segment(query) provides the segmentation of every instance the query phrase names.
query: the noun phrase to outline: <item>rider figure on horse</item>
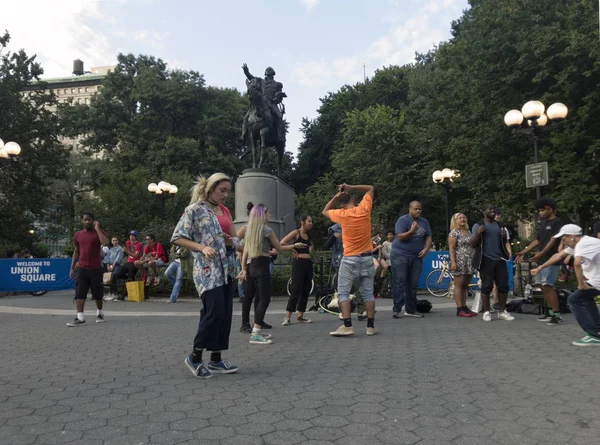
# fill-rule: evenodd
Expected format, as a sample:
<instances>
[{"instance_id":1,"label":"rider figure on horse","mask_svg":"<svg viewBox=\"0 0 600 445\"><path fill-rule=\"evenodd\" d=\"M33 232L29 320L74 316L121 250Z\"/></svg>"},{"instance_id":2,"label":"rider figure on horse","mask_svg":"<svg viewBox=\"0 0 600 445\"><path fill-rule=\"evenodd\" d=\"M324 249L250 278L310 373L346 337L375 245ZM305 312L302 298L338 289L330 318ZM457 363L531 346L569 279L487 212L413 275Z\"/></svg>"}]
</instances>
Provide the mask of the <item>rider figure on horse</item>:
<instances>
[{"instance_id":1,"label":"rider figure on horse","mask_svg":"<svg viewBox=\"0 0 600 445\"><path fill-rule=\"evenodd\" d=\"M285 112L285 108L280 109L279 106L287 95L283 91L283 84L274 80L275 72L273 68L269 67L265 69L265 79L256 78L261 86L262 92L268 107L271 111L274 118L274 125L276 130L278 141L283 142L285 138L285 129L283 121L283 115ZM244 117L242 131L242 140L245 140L247 131L248 119L251 110L248 110ZM242 66L244 73L249 81L256 79L250 72L245 62Z\"/></svg>"}]
</instances>

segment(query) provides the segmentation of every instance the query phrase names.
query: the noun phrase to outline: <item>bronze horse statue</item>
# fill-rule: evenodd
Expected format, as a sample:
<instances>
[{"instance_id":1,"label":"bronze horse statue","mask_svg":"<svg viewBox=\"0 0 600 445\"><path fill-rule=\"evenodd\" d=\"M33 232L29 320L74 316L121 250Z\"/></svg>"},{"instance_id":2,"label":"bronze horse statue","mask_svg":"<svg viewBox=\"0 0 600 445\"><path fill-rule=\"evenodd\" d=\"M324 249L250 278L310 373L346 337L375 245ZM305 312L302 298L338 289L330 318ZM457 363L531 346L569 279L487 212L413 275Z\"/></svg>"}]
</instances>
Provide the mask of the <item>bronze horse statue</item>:
<instances>
[{"instance_id":1,"label":"bronze horse statue","mask_svg":"<svg viewBox=\"0 0 600 445\"><path fill-rule=\"evenodd\" d=\"M285 147L285 138L282 139L278 138L276 123L277 118L267 103L263 94L261 83L257 78L250 80L246 80L247 91L250 101L247 126L249 142L252 150L253 167L257 168L261 168L263 160L263 153L265 148L272 147L277 151L278 159L277 173L280 174ZM259 149L259 154L258 165L256 162L257 149ZM285 112L282 104L278 104L282 109L282 114Z\"/></svg>"}]
</instances>

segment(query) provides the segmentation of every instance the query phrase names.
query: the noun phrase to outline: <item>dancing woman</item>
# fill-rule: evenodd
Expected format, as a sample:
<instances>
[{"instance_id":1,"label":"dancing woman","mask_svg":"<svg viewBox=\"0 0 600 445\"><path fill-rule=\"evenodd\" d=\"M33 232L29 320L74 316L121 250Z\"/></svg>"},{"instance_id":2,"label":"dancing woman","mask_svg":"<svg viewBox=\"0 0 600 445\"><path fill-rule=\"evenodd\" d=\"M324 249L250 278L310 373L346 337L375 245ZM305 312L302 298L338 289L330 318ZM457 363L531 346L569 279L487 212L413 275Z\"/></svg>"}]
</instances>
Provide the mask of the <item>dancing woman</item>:
<instances>
[{"instance_id":1,"label":"dancing woman","mask_svg":"<svg viewBox=\"0 0 600 445\"><path fill-rule=\"evenodd\" d=\"M292 285L291 296L289 297L286 310L287 312L282 324L284 326L289 326L291 317L294 312L298 311L297 321L300 323L311 323L311 320L304 317L305 312L312 285L313 271L312 253L314 245L309 233L313 225L312 217L303 214L300 219L300 223L299 228L291 232L281 240L282 247L292 243L302 244L302 248L295 248L295 257L292 263Z\"/></svg>"},{"instance_id":2,"label":"dancing woman","mask_svg":"<svg viewBox=\"0 0 600 445\"><path fill-rule=\"evenodd\" d=\"M271 294L271 277L269 269L270 259L269 251L273 248L279 252L292 250L304 247L304 244L298 243L288 246L282 246L274 233L273 229L269 227L270 215L267 207L263 204L258 204L252 208L244 240L244 251L241 264L242 270L237 278L248 281L246 288L246 293L252 295L256 294L258 301L255 311L255 318L250 340L250 344L271 344L273 340L261 334L261 328L264 322L264 317L270 302ZM251 263L246 263L249 258Z\"/></svg>"}]
</instances>

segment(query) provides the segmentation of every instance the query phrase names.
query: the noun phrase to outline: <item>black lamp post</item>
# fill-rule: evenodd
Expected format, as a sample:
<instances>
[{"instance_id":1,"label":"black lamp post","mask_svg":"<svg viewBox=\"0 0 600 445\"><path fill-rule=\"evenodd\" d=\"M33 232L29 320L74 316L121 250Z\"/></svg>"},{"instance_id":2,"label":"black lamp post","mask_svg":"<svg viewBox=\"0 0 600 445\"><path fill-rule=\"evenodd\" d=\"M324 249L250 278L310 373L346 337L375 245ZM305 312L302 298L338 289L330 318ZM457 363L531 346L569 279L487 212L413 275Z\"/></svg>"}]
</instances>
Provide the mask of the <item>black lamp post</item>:
<instances>
[{"instance_id":1,"label":"black lamp post","mask_svg":"<svg viewBox=\"0 0 600 445\"><path fill-rule=\"evenodd\" d=\"M161 204L161 219L165 219L165 200L174 195L178 192L177 186L171 184L165 181L160 181L158 184L154 183L150 183L148 186L148 191L154 194L155 197L160 200Z\"/></svg>"},{"instance_id":2,"label":"black lamp post","mask_svg":"<svg viewBox=\"0 0 600 445\"><path fill-rule=\"evenodd\" d=\"M504 118L505 124L517 132L532 136L534 147L534 162L539 163L539 137L544 130L549 120L554 123L562 121L568 115L568 108L563 103L555 103L546 110L544 104L539 101L529 101L523 106L521 111L517 110L511 110L507 112ZM541 190L540 186L536 185L536 199L541 199ZM550 126L545 129L552 128Z\"/></svg>"},{"instance_id":3,"label":"black lamp post","mask_svg":"<svg viewBox=\"0 0 600 445\"><path fill-rule=\"evenodd\" d=\"M445 190L445 203L446 225L446 232L449 233L450 218L449 197L450 193L453 188L452 183L454 179L458 179L460 176L458 170L454 170L447 168L435 171L432 176L434 182L442 186Z\"/></svg>"}]
</instances>

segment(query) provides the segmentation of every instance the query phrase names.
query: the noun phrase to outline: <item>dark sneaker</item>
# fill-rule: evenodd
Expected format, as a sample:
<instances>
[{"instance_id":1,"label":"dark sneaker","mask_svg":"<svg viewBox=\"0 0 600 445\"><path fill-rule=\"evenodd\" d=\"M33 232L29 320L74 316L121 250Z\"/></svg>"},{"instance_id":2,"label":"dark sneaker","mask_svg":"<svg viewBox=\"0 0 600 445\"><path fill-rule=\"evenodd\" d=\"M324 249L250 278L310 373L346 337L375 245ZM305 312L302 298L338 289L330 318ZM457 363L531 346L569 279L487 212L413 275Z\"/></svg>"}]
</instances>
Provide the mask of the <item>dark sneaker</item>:
<instances>
[{"instance_id":1,"label":"dark sneaker","mask_svg":"<svg viewBox=\"0 0 600 445\"><path fill-rule=\"evenodd\" d=\"M103 314L99 314L96 319L96 323L101 323L105 322L104 316Z\"/></svg>"},{"instance_id":2,"label":"dark sneaker","mask_svg":"<svg viewBox=\"0 0 600 445\"><path fill-rule=\"evenodd\" d=\"M184 362L188 368L196 378L205 379L213 377L213 374L204 366L203 362L197 363L192 362L192 355L189 355Z\"/></svg>"},{"instance_id":3,"label":"dark sneaker","mask_svg":"<svg viewBox=\"0 0 600 445\"><path fill-rule=\"evenodd\" d=\"M245 333L252 333L252 328L250 324L242 324L241 329L240 327L240 332Z\"/></svg>"},{"instance_id":4,"label":"dark sneaker","mask_svg":"<svg viewBox=\"0 0 600 445\"><path fill-rule=\"evenodd\" d=\"M404 312L404 316L407 317L420 318L424 318L424 315L416 312L414 313L412 313Z\"/></svg>"},{"instance_id":5,"label":"dark sneaker","mask_svg":"<svg viewBox=\"0 0 600 445\"><path fill-rule=\"evenodd\" d=\"M545 314L537 318L537 321L542 322L549 322L551 320L552 316Z\"/></svg>"},{"instance_id":6,"label":"dark sneaker","mask_svg":"<svg viewBox=\"0 0 600 445\"><path fill-rule=\"evenodd\" d=\"M75 318L74 321L66 323L66 326L71 327L75 327L85 325L85 320L82 321L77 318Z\"/></svg>"},{"instance_id":7,"label":"dark sneaker","mask_svg":"<svg viewBox=\"0 0 600 445\"><path fill-rule=\"evenodd\" d=\"M222 360L219 362L209 362L208 368L211 373L221 373L225 374L234 373L240 369L236 366L231 364L226 360Z\"/></svg>"},{"instance_id":8,"label":"dark sneaker","mask_svg":"<svg viewBox=\"0 0 600 445\"><path fill-rule=\"evenodd\" d=\"M302 323L309 323L313 322L311 320L306 318L302 316L303 317L298 316L300 317L297 317L297 322Z\"/></svg>"},{"instance_id":9,"label":"dark sneaker","mask_svg":"<svg viewBox=\"0 0 600 445\"><path fill-rule=\"evenodd\" d=\"M562 324L563 322L562 318L559 318L555 316L552 316L546 324L549 326L554 326Z\"/></svg>"},{"instance_id":10,"label":"dark sneaker","mask_svg":"<svg viewBox=\"0 0 600 445\"><path fill-rule=\"evenodd\" d=\"M267 323L263 321L263 324L261 326L262 329L272 329L272 325L268 324Z\"/></svg>"},{"instance_id":11,"label":"dark sneaker","mask_svg":"<svg viewBox=\"0 0 600 445\"><path fill-rule=\"evenodd\" d=\"M394 319L398 319L401 318L401 313L399 312L393 312L393 317Z\"/></svg>"}]
</instances>

